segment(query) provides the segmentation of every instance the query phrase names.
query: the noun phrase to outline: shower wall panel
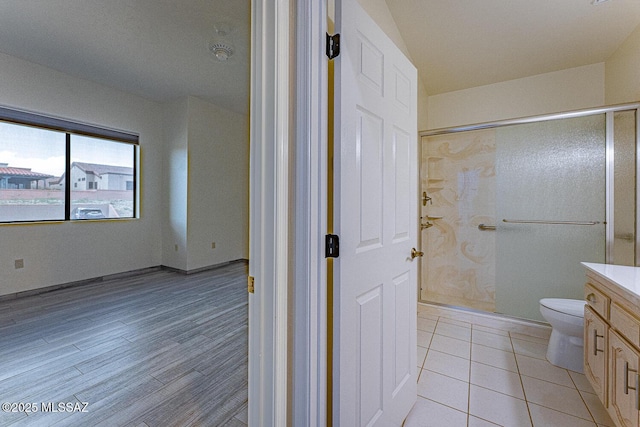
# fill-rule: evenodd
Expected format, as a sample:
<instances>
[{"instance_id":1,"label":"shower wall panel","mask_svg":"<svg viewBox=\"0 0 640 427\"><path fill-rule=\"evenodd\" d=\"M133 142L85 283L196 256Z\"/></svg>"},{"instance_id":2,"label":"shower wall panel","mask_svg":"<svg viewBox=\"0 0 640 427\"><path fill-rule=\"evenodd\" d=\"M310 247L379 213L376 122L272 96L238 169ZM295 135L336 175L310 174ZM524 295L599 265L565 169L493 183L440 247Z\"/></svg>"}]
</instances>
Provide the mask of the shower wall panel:
<instances>
[{"instance_id":1,"label":"shower wall panel","mask_svg":"<svg viewBox=\"0 0 640 427\"><path fill-rule=\"evenodd\" d=\"M422 300L489 311L495 311L495 231L483 231L478 228L479 224L495 225L495 179L495 130L484 130L423 138L421 184L431 202L421 208L422 224L430 223L434 225L422 230L422 246L426 254L422 259L421 292Z\"/></svg>"}]
</instances>

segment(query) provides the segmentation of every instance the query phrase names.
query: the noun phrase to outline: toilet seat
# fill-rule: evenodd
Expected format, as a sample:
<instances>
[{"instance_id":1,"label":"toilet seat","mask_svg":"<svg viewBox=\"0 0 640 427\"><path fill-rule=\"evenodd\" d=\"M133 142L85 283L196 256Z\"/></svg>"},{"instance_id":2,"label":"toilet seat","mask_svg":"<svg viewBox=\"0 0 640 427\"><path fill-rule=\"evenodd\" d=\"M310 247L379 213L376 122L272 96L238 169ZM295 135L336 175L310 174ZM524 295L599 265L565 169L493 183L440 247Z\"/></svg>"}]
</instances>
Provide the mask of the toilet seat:
<instances>
[{"instance_id":1,"label":"toilet seat","mask_svg":"<svg viewBox=\"0 0 640 427\"><path fill-rule=\"evenodd\" d=\"M540 300L540 304L548 309L567 315L582 318L584 317L584 311L585 301L581 300L570 299L550 298L545 298Z\"/></svg>"}]
</instances>

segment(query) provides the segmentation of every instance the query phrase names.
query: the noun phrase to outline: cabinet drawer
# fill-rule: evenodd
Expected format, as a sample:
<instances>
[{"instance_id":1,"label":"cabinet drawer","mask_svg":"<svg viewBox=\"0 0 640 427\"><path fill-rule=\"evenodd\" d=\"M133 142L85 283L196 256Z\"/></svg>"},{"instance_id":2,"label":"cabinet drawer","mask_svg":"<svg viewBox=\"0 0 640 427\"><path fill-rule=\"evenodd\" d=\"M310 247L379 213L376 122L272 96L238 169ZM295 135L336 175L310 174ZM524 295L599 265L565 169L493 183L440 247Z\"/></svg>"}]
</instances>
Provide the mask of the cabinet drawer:
<instances>
[{"instance_id":1,"label":"cabinet drawer","mask_svg":"<svg viewBox=\"0 0 640 427\"><path fill-rule=\"evenodd\" d=\"M591 306L595 312L597 312L603 319L608 320L609 318L609 307L610 299L604 294L588 282L585 286L585 298L589 306Z\"/></svg>"},{"instance_id":2,"label":"cabinet drawer","mask_svg":"<svg viewBox=\"0 0 640 427\"><path fill-rule=\"evenodd\" d=\"M637 347L640 347L640 320L628 312L615 302L611 304L610 321L612 327L614 328L631 343Z\"/></svg>"}]
</instances>

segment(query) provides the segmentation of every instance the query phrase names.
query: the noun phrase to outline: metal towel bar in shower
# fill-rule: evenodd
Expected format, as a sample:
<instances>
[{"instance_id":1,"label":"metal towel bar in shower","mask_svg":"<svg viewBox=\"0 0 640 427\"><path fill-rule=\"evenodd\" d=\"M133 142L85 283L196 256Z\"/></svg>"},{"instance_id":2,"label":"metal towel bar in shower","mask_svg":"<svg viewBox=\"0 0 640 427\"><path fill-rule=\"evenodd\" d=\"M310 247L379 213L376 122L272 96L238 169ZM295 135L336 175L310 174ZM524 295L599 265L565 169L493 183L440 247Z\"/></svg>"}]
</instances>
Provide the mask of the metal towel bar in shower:
<instances>
[{"instance_id":1,"label":"metal towel bar in shower","mask_svg":"<svg viewBox=\"0 0 640 427\"><path fill-rule=\"evenodd\" d=\"M478 227L479 230L487 231L488 230L496 230L496 226L495 225L491 225L479 224Z\"/></svg>"},{"instance_id":2,"label":"metal towel bar in shower","mask_svg":"<svg viewBox=\"0 0 640 427\"><path fill-rule=\"evenodd\" d=\"M505 223L526 224L548 224L571 225L596 225L601 223L597 221L557 221L535 220L516 220L505 219L501 220Z\"/></svg>"}]
</instances>

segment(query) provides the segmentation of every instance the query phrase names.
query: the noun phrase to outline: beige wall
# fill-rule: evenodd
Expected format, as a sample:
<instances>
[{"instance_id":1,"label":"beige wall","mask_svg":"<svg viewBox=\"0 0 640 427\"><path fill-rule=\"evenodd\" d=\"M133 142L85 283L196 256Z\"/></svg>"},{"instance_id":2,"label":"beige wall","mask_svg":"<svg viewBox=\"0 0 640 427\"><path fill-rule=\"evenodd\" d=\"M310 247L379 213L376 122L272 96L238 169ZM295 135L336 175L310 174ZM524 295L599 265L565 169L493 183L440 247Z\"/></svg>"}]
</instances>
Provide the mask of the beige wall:
<instances>
[{"instance_id":1,"label":"beige wall","mask_svg":"<svg viewBox=\"0 0 640 427\"><path fill-rule=\"evenodd\" d=\"M431 96L428 97L428 129L436 129L523 117L602 106L605 102L605 63L598 63L499 83Z\"/></svg>"},{"instance_id":2,"label":"beige wall","mask_svg":"<svg viewBox=\"0 0 640 427\"><path fill-rule=\"evenodd\" d=\"M611 105L623 103L640 101L640 25L635 30L610 58L605 62L605 76L606 104Z\"/></svg>"},{"instance_id":3,"label":"beige wall","mask_svg":"<svg viewBox=\"0 0 640 427\"><path fill-rule=\"evenodd\" d=\"M428 115L427 120L427 129L436 129L558 112L640 101L640 25L606 62L568 69L464 90L429 96L427 102Z\"/></svg>"}]
</instances>

